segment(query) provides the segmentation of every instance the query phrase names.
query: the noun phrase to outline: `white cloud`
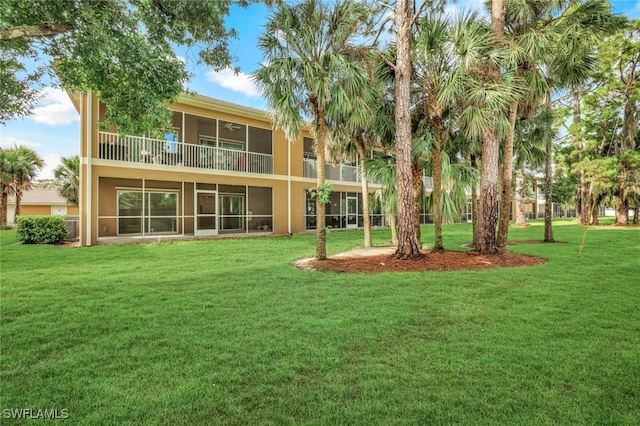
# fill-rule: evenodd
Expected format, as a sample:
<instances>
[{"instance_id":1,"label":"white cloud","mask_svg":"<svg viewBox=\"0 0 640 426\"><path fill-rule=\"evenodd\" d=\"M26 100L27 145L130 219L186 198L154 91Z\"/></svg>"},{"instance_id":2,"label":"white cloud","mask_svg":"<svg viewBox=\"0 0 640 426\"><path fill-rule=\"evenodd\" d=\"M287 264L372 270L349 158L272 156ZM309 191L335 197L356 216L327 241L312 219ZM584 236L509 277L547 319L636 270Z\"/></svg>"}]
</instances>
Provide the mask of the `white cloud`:
<instances>
[{"instance_id":1,"label":"white cloud","mask_svg":"<svg viewBox=\"0 0 640 426\"><path fill-rule=\"evenodd\" d=\"M216 83L222 87L238 92L250 97L255 97L259 95L257 88L253 81L251 80L249 75L241 72L235 74L232 69L227 68L221 71L211 71L207 73L207 80Z\"/></svg>"},{"instance_id":2,"label":"white cloud","mask_svg":"<svg viewBox=\"0 0 640 426\"><path fill-rule=\"evenodd\" d=\"M54 179L54 171L61 163L61 156L58 154L52 153L43 158L44 162L44 166L41 170L36 176L36 180L47 179Z\"/></svg>"},{"instance_id":3,"label":"white cloud","mask_svg":"<svg viewBox=\"0 0 640 426\"><path fill-rule=\"evenodd\" d=\"M0 141L0 147L6 149L11 148L15 146L25 146L32 149L36 150L43 145L37 142L33 142L26 140L8 136L9 137L3 137Z\"/></svg>"},{"instance_id":4,"label":"white cloud","mask_svg":"<svg viewBox=\"0 0 640 426\"><path fill-rule=\"evenodd\" d=\"M483 7L483 3L475 0L460 0L454 4L450 3L445 6L444 12L445 16L450 16L448 17L454 18L462 16L463 12L468 12L474 10L480 12L481 16L486 16L488 15L487 11L485 7Z\"/></svg>"},{"instance_id":5,"label":"white cloud","mask_svg":"<svg viewBox=\"0 0 640 426\"><path fill-rule=\"evenodd\" d=\"M33 115L29 118L36 122L54 126L59 125L66 125L79 120L79 115L65 91L61 89L47 88L43 91L44 95L37 106L33 110Z\"/></svg>"}]
</instances>

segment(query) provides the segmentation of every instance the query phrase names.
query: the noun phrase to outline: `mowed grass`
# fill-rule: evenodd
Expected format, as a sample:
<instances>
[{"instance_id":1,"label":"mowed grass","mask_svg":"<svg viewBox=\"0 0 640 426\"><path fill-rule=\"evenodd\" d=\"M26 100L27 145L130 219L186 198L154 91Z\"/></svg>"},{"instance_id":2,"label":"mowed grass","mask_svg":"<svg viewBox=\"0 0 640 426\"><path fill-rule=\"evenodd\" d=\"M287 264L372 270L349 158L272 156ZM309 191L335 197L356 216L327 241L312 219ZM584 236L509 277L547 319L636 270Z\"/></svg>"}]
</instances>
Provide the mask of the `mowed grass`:
<instances>
[{"instance_id":1,"label":"mowed grass","mask_svg":"<svg viewBox=\"0 0 640 426\"><path fill-rule=\"evenodd\" d=\"M555 221L554 235L562 244L511 245L510 250L549 258L549 263L533 267L469 271L353 275L300 271L290 266L293 260L314 255L314 234L270 238L234 239L78 248L20 245L13 231L1 231L1 308L0 409L68 409L66 424L95 425L156 424L189 425L337 425L493 424L500 425L554 424L637 425L640 419L640 228L590 227L582 257L577 256L584 229L570 220ZM361 244L362 232L329 232L328 247L331 254ZM460 245L471 240L469 224L444 227L447 250L464 250ZM542 222L534 222L530 229L511 229L512 240L542 239ZM389 230L375 230L374 244L388 243ZM430 243L434 228L424 227L423 241Z\"/></svg>"}]
</instances>

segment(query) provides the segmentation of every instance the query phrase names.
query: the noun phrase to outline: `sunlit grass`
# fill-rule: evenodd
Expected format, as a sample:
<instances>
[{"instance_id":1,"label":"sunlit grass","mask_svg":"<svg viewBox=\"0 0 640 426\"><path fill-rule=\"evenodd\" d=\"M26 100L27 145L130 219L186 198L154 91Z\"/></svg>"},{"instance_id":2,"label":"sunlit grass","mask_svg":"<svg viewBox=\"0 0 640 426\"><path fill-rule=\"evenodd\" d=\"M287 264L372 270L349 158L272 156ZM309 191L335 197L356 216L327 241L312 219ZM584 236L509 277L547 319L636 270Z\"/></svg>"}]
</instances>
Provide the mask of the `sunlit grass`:
<instances>
[{"instance_id":1,"label":"sunlit grass","mask_svg":"<svg viewBox=\"0 0 640 426\"><path fill-rule=\"evenodd\" d=\"M370 275L304 272L291 267L291 261L314 253L314 235L78 248L19 245L13 231L1 231L1 309L0 408L68 409L68 424L94 425L147 424L510 424L638 424L640 408L640 228L589 227L582 257L577 256L584 229L571 220L554 221L554 237L564 243L511 245L513 251L549 258L549 262L535 267L473 271L405 273ZM361 244L362 231L328 233L328 252L335 253ZM469 224L445 226L445 248L458 251L471 240ZM534 221L531 228L510 230L511 240L542 240L542 222ZM389 244L389 230L375 230L374 244ZM424 227L423 242L430 244L434 228Z\"/></svg>"}]
</instances>

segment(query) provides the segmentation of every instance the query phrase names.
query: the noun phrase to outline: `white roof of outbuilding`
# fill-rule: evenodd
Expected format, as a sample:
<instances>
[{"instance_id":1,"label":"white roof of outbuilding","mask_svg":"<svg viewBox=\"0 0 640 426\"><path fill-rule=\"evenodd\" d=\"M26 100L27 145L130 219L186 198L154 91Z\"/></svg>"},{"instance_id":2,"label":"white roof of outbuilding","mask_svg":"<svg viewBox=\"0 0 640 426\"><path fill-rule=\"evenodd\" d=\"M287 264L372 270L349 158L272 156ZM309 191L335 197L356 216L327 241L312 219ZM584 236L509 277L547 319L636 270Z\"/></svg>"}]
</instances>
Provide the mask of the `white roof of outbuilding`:
<instances>
[{"instance_id":1,"label":"white roof of outbuilding","mask_svg":"<svg viewBox=\"0 0 640 426\"><path fill-rule=\"evenodd\" d=\"M59 193L58 189L48 189L35 188L23 192L22 205L69 205L67 199ZM8 201L10 204L15 203L15 195L10 195Z\"/></svg>"}]
</instances>

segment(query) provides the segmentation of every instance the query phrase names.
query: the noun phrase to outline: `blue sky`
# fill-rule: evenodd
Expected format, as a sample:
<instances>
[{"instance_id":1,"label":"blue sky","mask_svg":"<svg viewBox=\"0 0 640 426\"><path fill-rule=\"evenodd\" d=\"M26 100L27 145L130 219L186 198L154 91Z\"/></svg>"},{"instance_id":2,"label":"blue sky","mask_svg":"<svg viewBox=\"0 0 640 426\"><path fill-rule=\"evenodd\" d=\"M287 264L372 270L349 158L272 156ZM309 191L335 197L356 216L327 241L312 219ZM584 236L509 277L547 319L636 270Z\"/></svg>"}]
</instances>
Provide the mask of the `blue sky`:
<instances>
[{"instance_id":1,"label":"blue sky","mask_svg":"<svg viewBox=\"0 0 640 426\"><path fill-rule=\"evenodd\" d=\"M197 50L178 49L177 54L187 60L187 68L194 76L188 84L188 88L200 94L256 108L266 109L266 104L250 81L248 75L260 66L261 55L256 46L256 41L268 16L268 11L263 5L253 5L246 9L234 8L227 20L228 25L238 30L239 38L231 43L231 51L238 59L235 64L241 68L242 72L236 76L229 70L217 73L206 67L195 63L197 59ZM74 155L79 152L79 117L64 91L48 88L43 92L43 98L30 117L10 122L0 128L0 146L8 147L18 144L26 145L37 151L45 161L45 166L39 176L41 178L52 178L52 171L59 163L60 157ZM640 0L618 0L612 2L615 13L623 13L632 18L640 18ZM458 10L476 7L482 2L471 0L462 0L448 6L448 12L454 13Z\"/></svg>"}]
</instances>

